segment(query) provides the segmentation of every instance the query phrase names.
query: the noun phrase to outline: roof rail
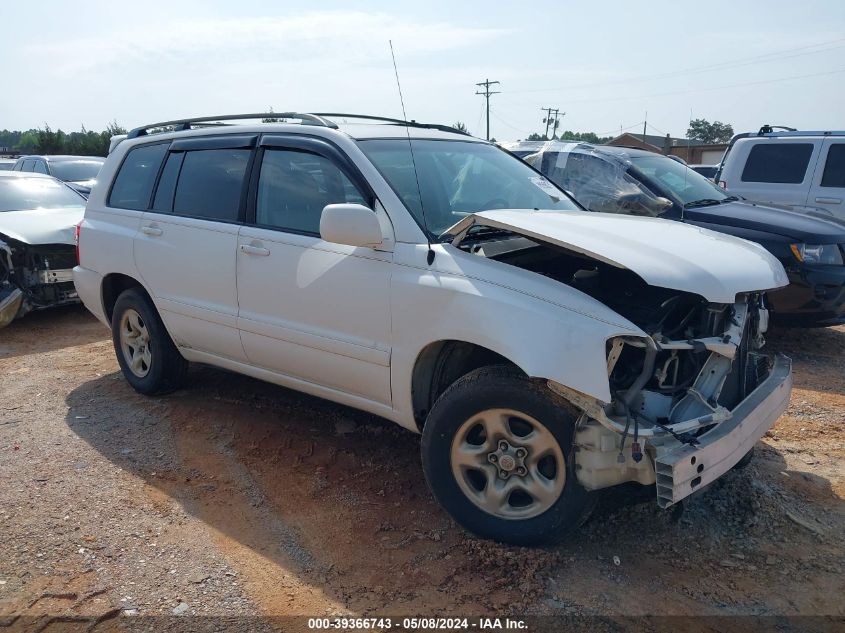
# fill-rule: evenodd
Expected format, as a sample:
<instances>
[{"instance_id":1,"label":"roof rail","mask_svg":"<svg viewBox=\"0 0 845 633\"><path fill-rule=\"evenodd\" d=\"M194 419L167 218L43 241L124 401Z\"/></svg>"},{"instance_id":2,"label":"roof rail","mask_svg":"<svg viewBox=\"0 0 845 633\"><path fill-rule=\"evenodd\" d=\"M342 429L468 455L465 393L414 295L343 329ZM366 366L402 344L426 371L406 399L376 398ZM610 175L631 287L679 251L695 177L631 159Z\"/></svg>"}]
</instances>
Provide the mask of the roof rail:
<instances>
[{"instance_id":1,"label":"roof rail","mask_svg":"<svg viewBox=\"0 0 845 633\"><path fill-rule=\"evenodd\" d=\"M175 131L188 130L197 124L213 125L218 124L223 125L223 121L255 119L300 119L304 125L312 125L333 128L338 128L336 124L318 115L306 113L286 112L281 113L271 112L267 113L235 114L214 116L198 117L155 123L132 129L127 135L127 139L131 139L147 135L151 129L163 127L173 127Z\"/></svg>"},{"instance_id":2,"label":"roof rail","mask_svg":"<svg viewBox=\"0 0 845 633\"><path fill-rule=\"evenodd\" d=\"M332 113L321 112L317 113L311 113L315 116L327 118L347 118L376 121L378 122L427 129L433 129L441 131L455 133L469 136L469 134L454 127L440 124L420 123L413 120L408 121L400 119L369 115L345 113Z\"/></svg>"},{"instance_id":3,"label":"roof rail","mask_svg":"<svg viewBox=\"0 0 845 633\"><path fill-rule=\"evenodd\" d=\"M777 125L773 126L768 124L764 124L758 131L758 136L763 136L761 135L773 133L775 129L777 129L789 132L795 132L796 128L785 126L779 126Z\"/></svg>"}]
</instances>

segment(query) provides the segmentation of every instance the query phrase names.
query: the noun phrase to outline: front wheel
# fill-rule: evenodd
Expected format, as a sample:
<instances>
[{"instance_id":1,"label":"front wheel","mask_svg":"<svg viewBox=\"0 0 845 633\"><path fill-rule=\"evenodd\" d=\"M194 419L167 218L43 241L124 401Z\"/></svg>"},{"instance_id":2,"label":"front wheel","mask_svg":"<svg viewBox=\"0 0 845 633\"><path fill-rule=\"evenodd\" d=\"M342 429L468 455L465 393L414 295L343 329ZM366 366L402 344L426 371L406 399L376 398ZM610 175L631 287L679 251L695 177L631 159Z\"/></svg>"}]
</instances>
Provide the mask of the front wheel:
<instances>
[{"instance_id":1,"label":"front wheel","mask_svg":"<svg viewBox=\"0 0 845 633\"><path fill-rule=\"evenodd\" d=\"M530 380L516 369L505 367L486 367L474 371L458 380L438 399L425 424L422 442L422 462L428 483L435 497L457 522L479 536L518 545L535 545L553 542L581 523L594 498L578 483L574 473L572 443L576 414L572 407L542 385Z\"/></svg>"},{"instance_id":2,"label":"front wheel","mask_svg":"<svg viewBox=\"0 0 845 633\"><path fill-rule=\"evenodd\" d=\"M125 378L136 391L148 395L163 394L174 390L180 386L186 374L188 363L181 355L166 330L162 321L150 299L139 288L132 288L121 293L115 304L112 317L112 331L114 348L120 366Z\"/></svg>"}]
</instances>

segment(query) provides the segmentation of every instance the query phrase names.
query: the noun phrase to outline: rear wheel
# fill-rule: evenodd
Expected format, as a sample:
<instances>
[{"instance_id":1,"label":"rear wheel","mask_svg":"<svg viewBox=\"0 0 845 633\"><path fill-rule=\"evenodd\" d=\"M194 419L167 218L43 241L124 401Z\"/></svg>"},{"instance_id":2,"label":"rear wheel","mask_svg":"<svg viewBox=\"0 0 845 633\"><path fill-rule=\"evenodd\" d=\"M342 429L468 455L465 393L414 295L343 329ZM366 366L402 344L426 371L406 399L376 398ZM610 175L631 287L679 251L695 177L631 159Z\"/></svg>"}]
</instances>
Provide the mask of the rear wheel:
<instances>
[{"instance_id":1,"label":"rear wheel","mask_svg":"<svg viewBox=\"0 0 845 633\"><path fill-rule=\"evenodd\" d=\"M154 306L146 294L135 287L122 292L115 304L112 317L112 330L115 352L124 377L136 391L149 395L166 393L180 387L186 374L188 363L181 355L167 332Z\"/></svg>"},{"instance_id":2,"label":"rear wheel","mask_svg":"<svg viewBox=\"0 0 845 633\"><path fill-rule=\"evenodd\" d=\"M574 473L571 447L576 414L570 405L541 385L530 380L517 370L507 367L485 367L462 377L443 394L432 409L423 431L422 452L423 467L431 490L440 503L461 525L480 536L514 544L529 545L553 542L581 523L594 498L577 483Z\"/></svg>"}]
</instances>

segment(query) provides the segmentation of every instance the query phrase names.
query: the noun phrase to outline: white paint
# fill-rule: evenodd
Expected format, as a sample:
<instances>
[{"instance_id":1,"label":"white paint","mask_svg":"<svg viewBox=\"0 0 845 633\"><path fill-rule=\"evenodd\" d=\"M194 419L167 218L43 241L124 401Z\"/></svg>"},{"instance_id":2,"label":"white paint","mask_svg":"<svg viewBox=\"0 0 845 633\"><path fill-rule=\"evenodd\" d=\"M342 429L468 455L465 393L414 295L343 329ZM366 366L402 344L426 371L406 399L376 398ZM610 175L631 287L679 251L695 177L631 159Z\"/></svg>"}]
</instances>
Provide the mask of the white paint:
<instances>
[{"instance_id":1,"label":"white paint","mask_svg":"<svg viewBox=\"0 0 845 633\"><path fill-rule=\"evenodd\" d=\"M474 223L510 230L534 239L555 244L615 266L632 270L651 285L695 293L713 302L734 303L737 293L777 288L789 284L785 272L778 260L758 244L705 229L668 220L580 211L565 211L496 210L481 212L467 217L447 232L457 234Z\"/></svg>"}]
</instances>

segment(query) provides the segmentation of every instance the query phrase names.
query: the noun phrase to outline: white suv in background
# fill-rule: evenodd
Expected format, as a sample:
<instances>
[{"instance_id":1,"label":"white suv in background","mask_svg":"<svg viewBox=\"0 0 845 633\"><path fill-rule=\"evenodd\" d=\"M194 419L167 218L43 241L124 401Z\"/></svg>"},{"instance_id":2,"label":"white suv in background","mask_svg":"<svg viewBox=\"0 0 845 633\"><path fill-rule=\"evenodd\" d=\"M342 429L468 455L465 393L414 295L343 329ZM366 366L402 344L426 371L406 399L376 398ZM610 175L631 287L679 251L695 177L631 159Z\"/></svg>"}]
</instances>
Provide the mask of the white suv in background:
<instances>
[{"instance_id":1,"label":"white suv in background","mask_svg":"<svg viewBox=\"0 0 845 633\"><path fill-rule=\"evenodd\" d=\"M797 211L845 221L845 131L800 131L789 128L776 131L770 126L765 126L757 133L739 134L732 139L723 158L715 180L731 194L738 195L753 201Z\"/></svg>"},{"instance_id":2,"label":"white suv in background","mask_svg":"<svg viewBox=\"0 0 845 633\"><path fill-rule=\"evenodd\" d=\"M115 352L125 378L138 392L157 395L182 385L189 361L208 363L378 414L422 435L422 466L433 494L458 522L479 535L519 544L545 543L561 536L584 517L597 490L629 481L656 485L658 504L667 508L725 473L740 461L786 408L791 388L790 362L782 356L772 361L760 351L768 318L760 293L788 283L782 265L763 248L743 240L670 221L586 212L533 168L495 146L444 127L362 116L290 113L217 117L162 123L133 130L109 155L79 228L80 264L73 270L76 287L87 307L112 330ZM283 118L287 123L228 125L221 122L260 117Z\"/></svg>"}]
</instances>

